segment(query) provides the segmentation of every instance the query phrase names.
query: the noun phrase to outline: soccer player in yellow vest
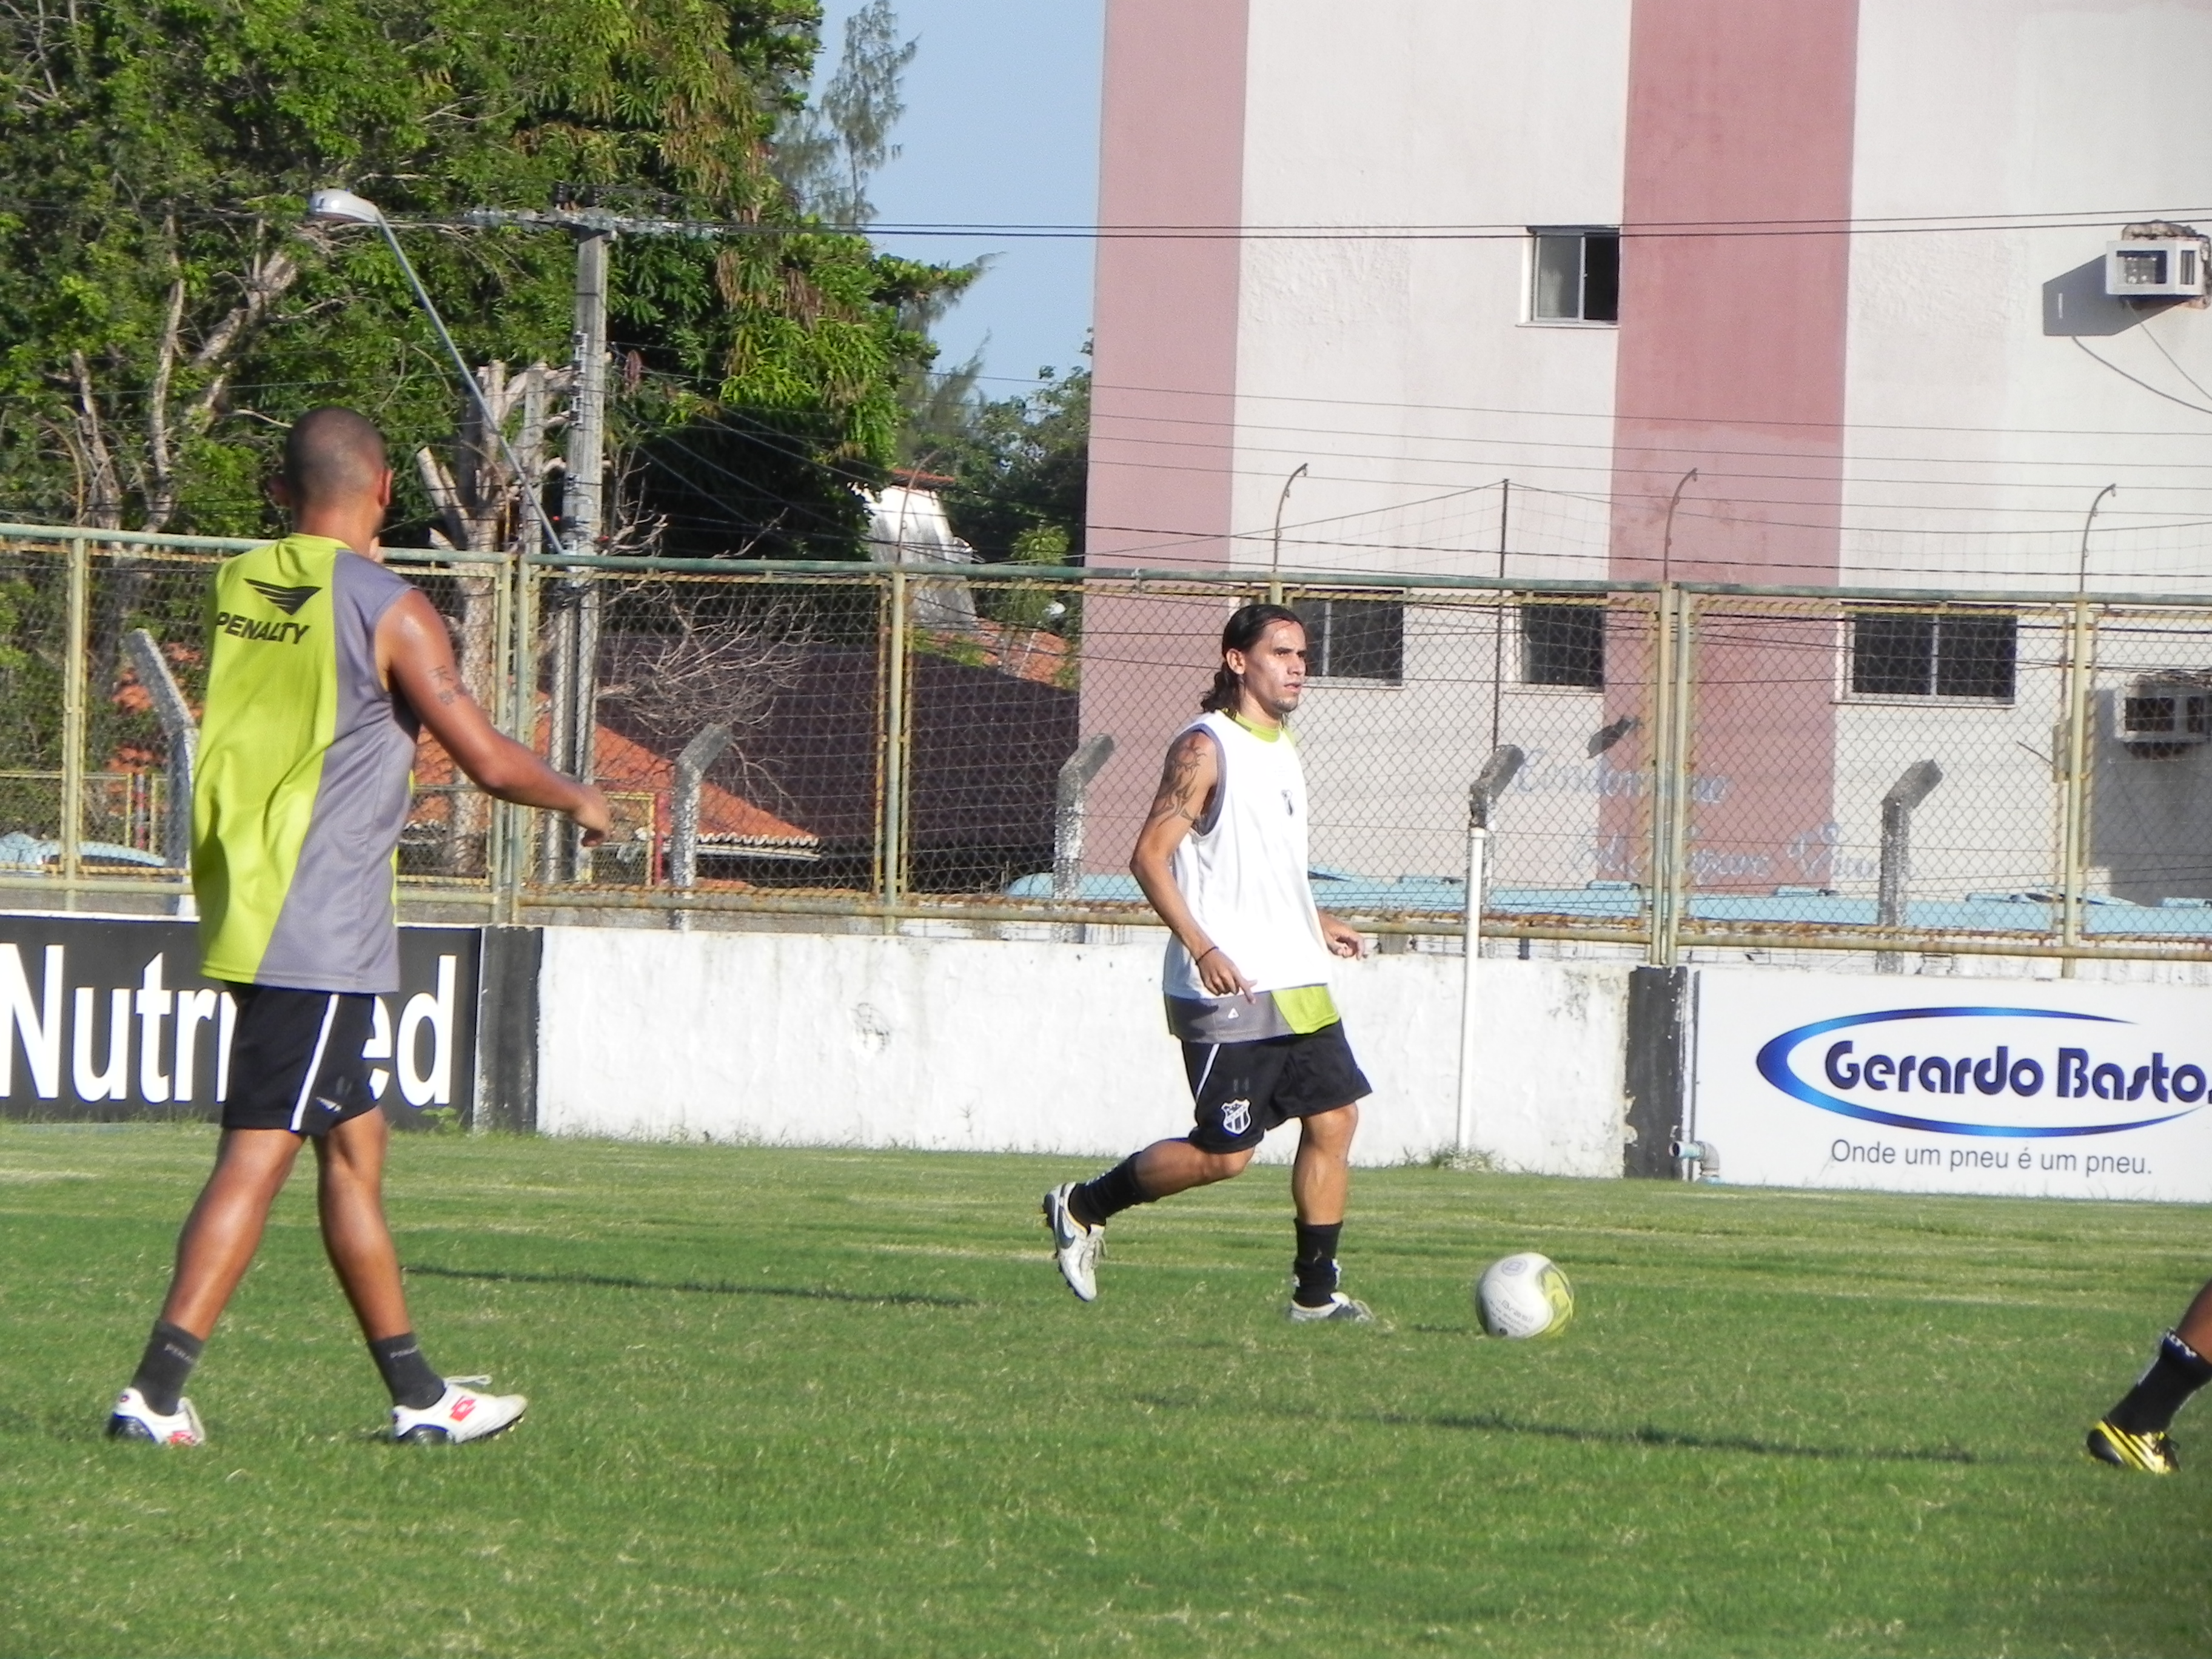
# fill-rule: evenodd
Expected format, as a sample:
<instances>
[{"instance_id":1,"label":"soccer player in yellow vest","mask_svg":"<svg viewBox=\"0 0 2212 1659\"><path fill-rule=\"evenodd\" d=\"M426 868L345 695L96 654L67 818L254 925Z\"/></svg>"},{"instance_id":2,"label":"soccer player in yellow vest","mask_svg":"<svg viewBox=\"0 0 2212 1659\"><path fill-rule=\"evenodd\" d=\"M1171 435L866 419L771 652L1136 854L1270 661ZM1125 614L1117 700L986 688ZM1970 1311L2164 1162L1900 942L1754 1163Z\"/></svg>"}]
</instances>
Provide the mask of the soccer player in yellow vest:
<instances>
[{"instance_id":1,"label":"soccer player in yellow vest","mask_svg":"<svg viewBox=\"0 0 2212 1659\"><path fill-rule=\"evenodd\" d=\"M1291 1321L1368 1322L1369 1309L1340 1291L1336 1255L1349 1184L1349 1157L1360 1100L1371 1091L1346 1040L1328 987L1333 958L1360 956L1361 935L1316 907L1309 880L1306 786L1287 719L1301 702L1306 669L1306 631L1294 611L1253 604L1234 613L1222 635L1222 663L1198 718L1175 738L1130 866L1170 934L1164 974L1170 1028L1181 1041L1196 1116L1190 1135L1152 1144L1091 1182L1064 1183L1046 1194L1042 1206L1061 1276L1081 1301L1097 1297L1096 1265L1106 1223L1122 1210L1241 1174L1267 1132L1295 1117L1302 1133L1291 1179L1297 1219Z\"/></svg>"},{"instance_id":2,"label":"soccer player in yellow vest","mask_svg":"<svg viewBox=\"0 0 2212 1659\"><path fill-rule=\"evenodd\" d=\"M376 995L398 989L395 849L409 813L416 735L426 725L471 781L499 799L568 814L593 843L609 829L608 806L598 789L562 775L494 728L461 684L444 622L421 592L381 563L379 538L392 483L381 434L353 410L323 407L290 428L272 496L291 514L295 533L229 560L217 570L210 611L208 678L196 773L191 860L205 975L228 985L238 1008L216 1164L180 1235L172 1285L137 1371L112 1408L110 1434L167 1445L200 1444L205 1431L182 1387L227 1302L252 1261L270 1206L305 1141L315 1146L320 1220L326 1251L392 1396L394 1439L464 1442L494 1435L521 1417L526 1401L441 1377L415 1340L380 1192L387 1134L363 1061Z\"/></svg>"}]
</instances>

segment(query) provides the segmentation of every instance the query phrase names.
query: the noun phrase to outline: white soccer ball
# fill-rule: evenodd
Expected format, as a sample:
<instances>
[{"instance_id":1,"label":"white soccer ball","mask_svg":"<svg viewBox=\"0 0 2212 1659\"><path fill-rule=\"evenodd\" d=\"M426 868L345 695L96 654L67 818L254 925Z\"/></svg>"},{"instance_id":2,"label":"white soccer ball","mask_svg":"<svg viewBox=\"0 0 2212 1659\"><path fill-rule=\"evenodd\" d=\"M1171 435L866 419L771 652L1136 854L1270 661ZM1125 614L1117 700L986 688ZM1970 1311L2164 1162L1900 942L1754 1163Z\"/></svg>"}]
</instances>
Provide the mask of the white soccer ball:
<instances>
[{"instance_id":1,"label":"white soccer ball","mask_svg":"<svg viewBox=\"0 0 2212 1659\"><path fill-rule=\"evenodd\" d=\"M1571 1321L1574 1305L1572 1290L1565 1274L1553 1261L1540 1253L1526 1252L1504 1257L1486 1269L1474 1285L1474 1298L1480 1322L1486 1334L1512 1339L1524 1339L1557 1334Z\"/></svg>"}]
</instances>

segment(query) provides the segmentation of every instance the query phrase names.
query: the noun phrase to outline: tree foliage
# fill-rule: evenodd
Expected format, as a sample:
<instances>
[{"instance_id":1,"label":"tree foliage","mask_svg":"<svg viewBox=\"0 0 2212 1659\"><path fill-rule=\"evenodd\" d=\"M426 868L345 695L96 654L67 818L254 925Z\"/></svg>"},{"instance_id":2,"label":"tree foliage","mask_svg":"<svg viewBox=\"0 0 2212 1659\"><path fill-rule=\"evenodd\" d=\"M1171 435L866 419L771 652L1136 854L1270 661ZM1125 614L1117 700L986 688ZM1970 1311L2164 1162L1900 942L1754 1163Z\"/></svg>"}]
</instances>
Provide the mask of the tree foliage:
<instances>
[{"instance_id":1,"label":"tree foliage","mask_svg":"<svg viewBox=\"0 0 2212 1659\"><path fill-rule=\"evenodd\" d=\"M956 532L987 560L1049 563L1081 562L1085 519L1091 375L1088 367L1058 375L1048 368L1027 394L993 400L972 395L973 365L935 383L940 389L931 400L909 405L916 417L907 435L905 455L915 469L952 478L943 492L947 513Z\"/></svg>"},{"instance_id":2,"label":"tree foliage","mask_svg":"<svg viewBox=\"0 0 2212 1659\"><path fill-rule=\"evenodd\" d=\"M929 349L900 311L943 279L933 267L878 257L862 238L812 229L769 166L770 135L802 96L819 25L810 0L0 0L0 511L27 518L220 533L258 533L270 523L258 487L276 434L306 407L347 401L380 421L400 451L451 436L460 404L450 369L374 232L301 226L309 191L343 183L385 208L471 361L565 361L572 325L570 244L555 231L467 228L460 216L471 207L542 209L563 194L624 210L760 227L722 240L628 238L616 243L610 330L628 365L615 426L641 450L700 426L747 434L726 459L763 507L713 550L850 552L860 528L846 480L876 476L894 454L900 374ZM648 506L670 458L637 473Z\"/></svg>"},{"instance_id":3,"label":"tree foliage","mask_svg":"<svg viewBox=\"0 0 2212 1659\"><path fill-rule=\"evenodd\" d=\"M901 153L890 136L905 110L902 77L918 51L918 40L899 40L897 19L890 0L871 0L847 20L839 64L819 100L803 105L787 113L776 137L777 172L805 209L828 225L861 226L875 219L876 210L867 194L872 176Z\"/></svg>"}]
</instances>

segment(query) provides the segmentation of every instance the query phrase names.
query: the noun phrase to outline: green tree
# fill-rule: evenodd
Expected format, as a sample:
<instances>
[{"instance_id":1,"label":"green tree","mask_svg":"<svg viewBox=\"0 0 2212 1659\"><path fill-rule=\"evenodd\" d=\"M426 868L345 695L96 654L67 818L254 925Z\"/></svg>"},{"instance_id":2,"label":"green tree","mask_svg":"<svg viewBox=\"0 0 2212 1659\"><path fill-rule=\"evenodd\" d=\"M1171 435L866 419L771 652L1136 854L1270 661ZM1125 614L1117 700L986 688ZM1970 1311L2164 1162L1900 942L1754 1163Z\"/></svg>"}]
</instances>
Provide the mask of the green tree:
<instances>
[{"instance_id":1,"label":"green tree","mask_svg":"<svg viewBox=\"0 0 2212 1659\"><path fill-rule=\"evenodd\" d=\"M1034 391L1003 399L953 398L923 406L930 419L909 427L907 450L909 465L955 479L943 495L954 530L988 561L1020 559L1027 562L1081 562L1085 520L1091 374L1087 367L1062 374L1044 369Z\"/></svg>"},{"instance_id":2,"label":"green tree","mask_svg":"<svg viewBox=\"0 0 2212 1659\"><path fill-rule=\"evenodd\" d=\"M564 190L616 208L759 226L723 241L642 239L617 245L611 327L635 367L617 428L640 447L703 421L755 434L732 464L788 526L799 541L732 538L759 550L854 551L860 529L846 482L892 459L900 374L929 349L900 311L940 279L931 267L878 258L863 239L810 228L768 165L776 122L801 102L820 25L814 0L0 0L0 511L106 526L254 534L271 523L258 487L276 434L305 407L349 401L380 419L401 450L452 434L459 395L389 255L373 234L301 227L304 197L318 185L346 183L386 207L471 360L563 360L570 328L571 248L557 234L465 228L459 216L472 206L542 208Z\"/></svg>"},{"instance_id":3,"label":"green tree","mask_svg":"<svg viewBox=\"0 0 2212 1659\"><path fill-rule=\"evenodd\" d=\"M890 137L905 112L902 77L918 51L918 40L898 40L899 27L890 0L872 0L847 19L839 65L818 103L805 104L787 113L776 135L776 171L805 210L826 224L855 227L871 222L877 214L866 193L873 175L901 152Z\"/></svg>"}]
</instances>

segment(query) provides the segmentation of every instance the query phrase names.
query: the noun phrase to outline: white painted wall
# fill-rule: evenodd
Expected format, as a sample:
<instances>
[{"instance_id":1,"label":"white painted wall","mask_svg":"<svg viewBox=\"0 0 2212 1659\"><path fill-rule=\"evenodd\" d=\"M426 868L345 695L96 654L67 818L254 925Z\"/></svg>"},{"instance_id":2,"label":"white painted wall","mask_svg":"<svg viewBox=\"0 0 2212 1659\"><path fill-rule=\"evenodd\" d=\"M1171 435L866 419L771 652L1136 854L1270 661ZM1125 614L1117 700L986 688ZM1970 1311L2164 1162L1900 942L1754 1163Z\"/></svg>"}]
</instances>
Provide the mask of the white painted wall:
<instances>
[{"instance_id":1,"label":"white painted wall","mask_svg":"<svg viewBox=\"0 0 2212 1659\"><path fill-rule=\"evenodd\" d=\"M1525 240L1250 238L1242 246L1235 520L1247 562L1266 562L1282 482L1301 462L1311 465L1284 513L1285 565L1496 574L1498 493L1464 494L1510 475L1519 484L1601 492L1609 482L1615 331L1523 325ZM1250 9L1243 222L1252 227L1616 224L1621 211L1629 0L1554 0L1540 8L1494 0L1369 7L1350 27L1343 8L1316 0L1271 0ZM1601 575L1607 546L1603 510L1565 496L1516 508L1514 574Z\"/></svg>"},{"instance_id":2,"label":"white painted wall","mask_svg":"<svg viewBox=\"0 0 2212 1659\"><path fill-rule=\"evenodd\" d=\"M1620 218L1629 0L1557 0L1540 8L1489 0L1367 8L1351 27L1342 8L1313 0L1270 0L1250 9L1243 221L1249 226L1511 226L1502 240L1255 238L1243 244L1233 499L1241 561L1266 564L1285 478L1306 464L1283 509L1285 567L1500 574L1501 478L1516 481L1504 531L1508 574L1602 577L1609 531L1600 496L1610 487L1615 331L1525 324L1525 226L1615 223ZM1409 617L1403 686L1317 685L1299 722L1316 800L1316 860L1365 876L1450 875L1460 868L1467 787L1493 743L1493 629L1487 617L1439 608ZM1593 694L1518 686L1518 644L1509 626L1495 737L1553 761L1572 756L1580 768L1532 767L1514 838L1501 843L1500 882L1577 884L1595 877L1595 772L1584 750L1604 717Z\"/></svg>"},{"instance_id":3,"label":"white painted wall","mask_svg":"<svg viewBox=\"0 0 2212 1659\"><path fill-rule=\"evenodd\" d=\"M1188 1092L1160 1010L1157 943L1081 945L1028 941L552 928L546 931L540 989L539 1127L548 1133L815 1145L1053 1152L1094 1164L1189 1128ZM1506 1168L1591 1177L1620 1174L1627 967L1607 963L1483 962L1477 1146ZM1376 956L1342 969L1336 990L1355 1048L1376 1091L1364 1109L1355 1157L1370 1165L1414 1159L1449 1146L1454 1131L1462 963L1455 957ZM1263 1157L1288 1158L1296 1131L1273 1136Z\"/></svg>"},{"instance_id":4,"label":"white painted wall","mask_svg":"<svg viewBox=\"0 0 2212 1659\"><path fill-rule=\"evenodd\" d=\"M2089 562L2093 590L2203 592L2208 582L2203 520L2212 516L2212 481L2203 466L2212 417L2170 399L2212 409L2212 312L2178 306L2082 343L2115 366L2100 366L2069 336L2046 332L2045 283L2100 257L2129 216L2203 208L2212 174L2212 122L2163 117L2159 106L2182 66L2212 63L2212 8L2197 0L1862 0L1853 207L1857 216L2039 216L2069 222L2057 228L1859 235L1852 250L1847 417L1856 425L1845 507L1844 580L1928 586L2074 587L2084 514L2105 483L2121 485L2099 514ZM2170 395L2130 383L2116 368Z\"/></svg>"},{"instance_id":5,"label":"white painted wall","mask_svg":"<svg viewBox=\"0 0 2212 1659\"><path fill-rule=\"evenodd\" d=\"M2076 291L2072 320L2087 307L2119 331L2075 338L2059 332L2044 286L2101 257L2129 215L2203 205L2212 172L2212 125L2137 118L2173 64L2212 63L2212 6L2192 0L1862 0L1854 210L1858 216L2038 215L2076 222L2057 228L1858 236L1853 246L1846 413L1856 425L1844 507L1844 580L1905 587L2040 589L2070 595L2081 574L2084 519L2099 490L2113 483L2088 542L2087 584L2093 591L2201 593L2212 586L2204 520L2212 519L2212 417L2170 399L2212 407L2212 312L2181 305L2142 316ZM1936 757L1948 775L1915 824L1915 889L1929 896L2048 885L2057 880L2057 783L2045 759L2064 714L2061 626L2022 624L2018 700L2011 709L1851 701L1838 711L1836 807L1856 871L1835 884L1869 891L1881 792L1911 760ZM2112 701L2137 673L2160 667L2212 668L2212 647L2199 618L2125 623L2100 637L2090 888L2141 900L2212 892L2200 826L2212 798L2207 757L2148 761L2112 738Z\"/></svg>"}]
</instances>

